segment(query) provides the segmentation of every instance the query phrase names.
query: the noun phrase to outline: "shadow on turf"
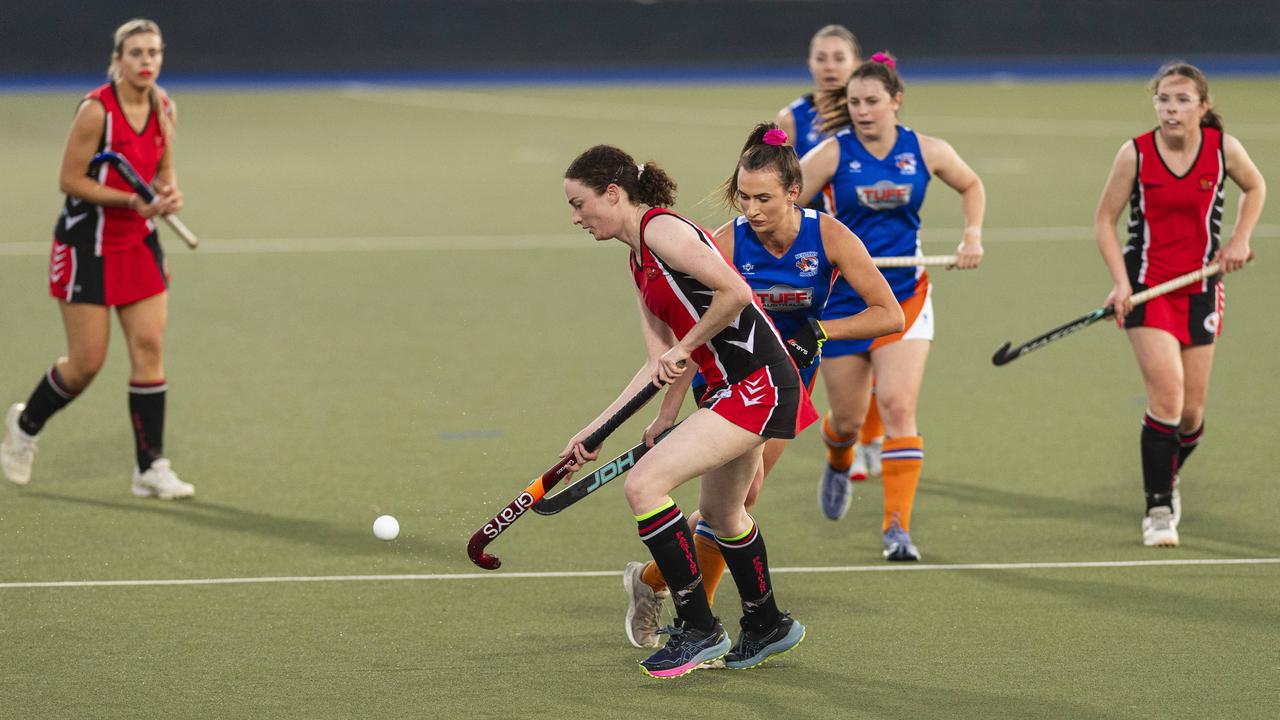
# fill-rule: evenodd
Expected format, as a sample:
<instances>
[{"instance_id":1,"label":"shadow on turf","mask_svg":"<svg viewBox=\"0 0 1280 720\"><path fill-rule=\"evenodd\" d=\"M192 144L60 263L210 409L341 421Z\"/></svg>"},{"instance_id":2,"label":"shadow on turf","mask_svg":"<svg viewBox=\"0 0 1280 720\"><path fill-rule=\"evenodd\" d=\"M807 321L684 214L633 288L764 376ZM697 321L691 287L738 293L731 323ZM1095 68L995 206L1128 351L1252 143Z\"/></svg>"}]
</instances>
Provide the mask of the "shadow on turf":
<instances>
[{"instance_id":1,"label":"shadow on turf","mask_svg":"<svg viewBox=\"0 0 1280 720\"><path fill-rule=\"evenodd\" d=\"M1013 491L982 485L935 478L924 478L921 484L929 494L984 507L1004 509L1020 516L1072 521L1114 528L1132 528L1133 536L1137 540L1142 514L1140 489L1134 492L1132 503L1118 497L1115 502L1096 502ZM1276 536L1242 528L1238 518L1203 512L1184 501L1185 518L1181 527L1185 547L1212 552L1242 553L1262 557L1280 556L1280 543L1274 542Z\"/></svg>"},{"instance_id":2,"label":"shadow on turf","mask_svg":"<svg viewBox=\"0 0 1280 720\"><path fill-rule=\"evenodd\" d=\"M200 500L165 502L147 499L107 500L28 490L24 495L39 499L83 505L111 510L160 515L214 530L266 536L306 545L320 545L327 551L356 556L381 556L386 554L387 546L362 527L357 529L314 520L278 516ZM421 537L407 537L395 540L394 547L396 554L420 556L425 559L456 560L460 552L458 545Z\"/></svg>"},{"instance_id":3,"label":"shadow on turf","mask_svg":"<svg viewBox=\"0 0 1280 720\"><path fill-rule=\"evenodd\" d=\"M1081 579L1077 576L1067 579L1030 572L994 572L976 571L973 576L997 586L1041 593L1057 598L1072 597L1083 601L1090 607L1106 607L1109 611L1133 614L1142 619L1164 623L1175 620L1198 622L1224 622L1245 628L1274 627L1280 624L1280 611L1234 601L1213 593L1197 596L1162 586L1157 588L1148 583L1123 582L1123 575L1116 575L1116 583ZM1194 576L1187 582L1203 582L1199 576Z\"/></svg>"},{"instance_id":4,"label":"shadow on turf","mask_svg":"<svg viewBox=\"0 0 1280 720\"><path fill-rule=\"evenodd\" d=\"M1101 719L1113 716L1087 707L1064 702L1053 687L1043 688L1046 697L1011 697L1007 695L948 687L935 687L876 678L896 673L890 665L871 666L855 673L833 672L812 667L798 656L747 671L701 670L676 682L648 683L643 689L653 692L666 692L684 683L697 682L703 691L723 682L724 693L713 706L722 714L733 705L740 706L742 717L769 717L830 718L829 709L807 713L802 705L797 705L796 690L803 687L803 695L819 694L825 696L827 707L843 708L849 717L936 717L943 710L948 718L991 717ZM1017 693L1028 694L1023 684L1010 683ZM916 668L911 674L928 674L926 670ZM710 692L703 695L703 700L710 700Z\"/></svg>"}]
</instances>

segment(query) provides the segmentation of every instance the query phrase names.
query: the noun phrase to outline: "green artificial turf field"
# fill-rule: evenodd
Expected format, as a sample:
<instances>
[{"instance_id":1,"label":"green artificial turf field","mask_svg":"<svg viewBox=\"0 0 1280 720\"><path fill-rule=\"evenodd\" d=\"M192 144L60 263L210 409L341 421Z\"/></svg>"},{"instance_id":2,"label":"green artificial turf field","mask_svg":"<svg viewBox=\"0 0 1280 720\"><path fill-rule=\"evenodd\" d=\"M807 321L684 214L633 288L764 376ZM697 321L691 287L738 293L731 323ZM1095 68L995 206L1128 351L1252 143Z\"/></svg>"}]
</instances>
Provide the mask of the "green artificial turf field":
<instances>
[{"instance_id":1,"label":"green artificial turf field","mask_svg":"<svg viewBox=\"0 0 1280 720\"><path fill-rule=\"evenodd\" d=\"M938 326L918 415L929 449L912 529L926 566L890 567L880 559L878 482L864 483L843 522L825 521L814 498L824 453L813 429L791 444L757 506L782 604L809 628L797 651L752 672L700 671L677 682L645 679L622 631L621 566L644 555L620 489L612 486L554 518L524 517L490 547L505 563L497 573L478 572L463 553L468 536L556 458L566 439L613 399L643 360L624 248L571 228L560 179L567 163L586 146L607 141L665 166L681 185L679 209L713 227L729 214L706 198L729 172L747 131L804 89L784 86L391 89L362 86L303 92L174 91L181 110L175 165L188 202L182 217L205 241L193 254L163 231L173 276L166 364L169 383L168 455L198 495L187 503L136 500L127 493L133 454L126 414L127 359L119 334L96 384L46 428L30 486L0 485L0 715L11 717L530 718L647 717L681 708L698 717L861 717L1270 718L1280 706L1280 564L1224 562L1280 559L1278 335L1269 323L1280 272L1273 247L1280 230L1274 198L1253 241L1259 261L1231 280L1202 444L1183 474L1182 548L1142 548L1138 426L1146 399L1124 336L1105 323L999 369L988 358L1004 340L1022 341L1100 305L1110 285L1091 235L1094 206L1119 143L1155 124L1141 81L1098 83L909 85L903 122L950 141L984 178L988 195L986 260L976 273L934 272ZM64 346L56 306L46 295L47 239L59 205L55 175L77 93L0 94L0 143L7 149L0 200L0 405L22 400ZM1216 80L1217 105L1266 176L1280 177L1280 83ZM925 207L925 252L949 253L961 236L957 195L936 182ZM368 528L381 512L400 518L401 538L380 543ZM650 418L647 410L606 443L605 453L631 445ZM725 581L716 610L732 626L738 615L732 583ZM93 582L226 580L192 585ZM687 486L676 499L692 508L697 491Z\"/></svg>"}]
</instances>

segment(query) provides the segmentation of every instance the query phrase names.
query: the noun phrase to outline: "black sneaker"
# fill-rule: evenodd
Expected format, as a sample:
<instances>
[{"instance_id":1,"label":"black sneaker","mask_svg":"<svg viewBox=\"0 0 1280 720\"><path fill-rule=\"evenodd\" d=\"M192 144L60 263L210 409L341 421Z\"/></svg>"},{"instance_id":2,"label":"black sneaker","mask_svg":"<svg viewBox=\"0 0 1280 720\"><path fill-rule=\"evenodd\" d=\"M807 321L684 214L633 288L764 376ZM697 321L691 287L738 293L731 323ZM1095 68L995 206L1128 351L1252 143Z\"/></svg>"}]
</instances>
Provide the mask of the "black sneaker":
<instances>
[{"instance_id":1,"label":"black sneaker","mask_svg":"<svg viewBox=\"0 0 1280 720\"><path fill-rule=\"evenodd\" d=\"M725 666L730 669L747 669L761 664L772 657L785 653L797 645L803 640L806 631L803 625L784 612L775 625L762 631L750 630L745 617L741 620L742 632L737 642L725 657Z\"/></svg>"},{"instance_id":2,"label":"black sneaker","mask_svg":"<svg viewBox=\"0 0 1280 720\"><path fill-rule=\"evenodd\" d=\"M670 635L665 645L655 653L640 663L642 670L651 677L672 678L687 674L702 664L722 657L731 648L731 642L721 623L717 620L711 629L703 630L686 626L682 618L677 618L671 627L660 628L657 633Z\"/></svg>"}]
</instances>

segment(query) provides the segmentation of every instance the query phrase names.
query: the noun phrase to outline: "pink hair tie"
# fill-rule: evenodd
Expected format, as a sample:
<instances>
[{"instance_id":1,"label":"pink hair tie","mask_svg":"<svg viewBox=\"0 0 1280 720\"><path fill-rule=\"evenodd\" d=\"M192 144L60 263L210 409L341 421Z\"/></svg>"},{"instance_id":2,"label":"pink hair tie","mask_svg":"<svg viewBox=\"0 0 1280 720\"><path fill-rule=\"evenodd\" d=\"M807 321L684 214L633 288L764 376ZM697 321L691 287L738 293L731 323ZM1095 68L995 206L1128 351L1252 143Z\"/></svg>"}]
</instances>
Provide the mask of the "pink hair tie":
<instances>
[{"instance_id":1,"label":"pink hair tie","mask_svg":"<svg viewBox=\"0 0 1280 720\"><path fill-rule=\"evenodd\" d=\"M896 62L889 54L882 52L877 52L871 56L870 61L881 63L892 69L896 69Z\"/></svg>"},{"instance_id":2,"label":"pink hair tie","mask_svg":"<svg viewBox=\"0 0 1280 720\"><path fill-rule=\"evenodd\" d=\"M785 131L778 129L770 129L763 135L763 142L768 145L775 146L783 146L788 140L788 136Z\"/></svg>"}]
</instances>

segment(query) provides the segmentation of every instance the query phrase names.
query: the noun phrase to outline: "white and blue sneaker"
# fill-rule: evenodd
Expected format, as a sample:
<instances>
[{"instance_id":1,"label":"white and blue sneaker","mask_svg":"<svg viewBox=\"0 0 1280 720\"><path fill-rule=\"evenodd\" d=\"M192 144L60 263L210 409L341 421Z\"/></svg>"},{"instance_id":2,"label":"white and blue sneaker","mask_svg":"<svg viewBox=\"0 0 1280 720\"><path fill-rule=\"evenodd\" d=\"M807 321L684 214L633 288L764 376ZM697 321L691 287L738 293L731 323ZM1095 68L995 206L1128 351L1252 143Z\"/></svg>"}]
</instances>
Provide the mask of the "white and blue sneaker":
<instances>
[{"instance_id":1,"label":"white and blue sneaker","mask_svg":"<svg viewBox=\"0 0 1280 720\"><path fill-rule=\"evenodd\" d=\"M899 525L898 521L894 518L891 522L889 529L883 534L884 558L889 561L920 561L920 553L911 540L909 533Z\"/></svg>"},{"instance_id":2,"label":"white and blue sneaker","mask_svg":"<svg viewBox=\"0 0 1280 720\"><path fill-rule=\"evenodd\" d=\"M824 515L831 520L839 520L844 517L849 508L852 497L852 493L848 470L838 470L826 464L819 484L818 493L819 504Z\"/></svg>"},{"instance_id":3,"label":"white and blue sneaker","mask_svg":"<svg viewBox=\"0 0 1280 720\"><path fill-rule=\"evenodd\" d=\"M789 613L783 613L775 625L762 631L749 630L745 616L741 622L742 632L738 640L726 656L724 664L726 668L735 670L753 668L792 649L802 641L806 631L802 624L790 617Z\"/></svg>"}]
</instances>

